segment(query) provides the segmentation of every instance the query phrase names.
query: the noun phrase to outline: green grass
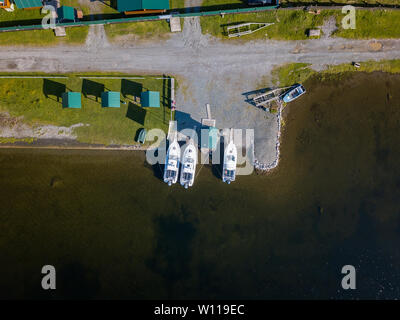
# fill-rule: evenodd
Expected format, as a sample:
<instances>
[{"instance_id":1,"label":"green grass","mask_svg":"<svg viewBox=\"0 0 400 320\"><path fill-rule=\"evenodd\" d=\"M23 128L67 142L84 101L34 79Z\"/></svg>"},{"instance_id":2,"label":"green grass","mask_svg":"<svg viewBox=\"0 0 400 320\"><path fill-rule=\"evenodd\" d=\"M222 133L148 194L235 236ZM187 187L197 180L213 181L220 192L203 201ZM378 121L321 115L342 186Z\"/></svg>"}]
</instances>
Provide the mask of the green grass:
<instances>
[{"instance_id":1,"label":"green grass","mask_svg":"<svg viewBox=\"0 0 400 320\"><path fill-rule=\"evenodd\" d=\"M170 32L170 28L169 23L164 20L160 21L154 21L138 22L115 24L109 24L104 26L106 34L111 41L116 39L117 37L130 35L134 35L140 38L152 39L157 38L163 38L167 37Z\"/></svg>"},{"instance_id":2,"label":"green grass","mask_svg":"<svg viewBox=\"0 0 400 320\"><path fill-rule=\"evenodd\" d=\"M61 5L69 6L82 10L83 14L86 15L90 14L90 9L88 5L83 4L78 0L61 0Z\"/></svg>"},{"instance_id":3,"label":"green grass","mask_svg":"<svg viewBox=\"0 0 400 320\"><path fill-rule=\"evenodd\" d=\"M42 14L40 9L27 10L19 9L15 6L15 10L12 12L8 12L4 10L0 10L0 25L1 27L21 25L29 25L36 24L40 23L42 19L46 14ZM63 5L70 6L81 9L85 15L89 14L89 8L87 5L83 5L77 0L62 0L61 3Z\"/></svg>"},{"instance_id":4,"label":"green grass","mask_svg":"<svg viewBox=\"0 0 400 320\"><path fill-rule=\"evenodd\" d=\"M0 26L3 27L19 25L26 25L37 24L38 20L40 24L41 19L46 15L41 13L41 9L25 10L15 8L14 12L8 12L0 8Z\"/></svg>"},{"instance_id":5,"label":"green grass","mask_svg":"<svg viewBox=\"0 0 400 320\"><path fill-rule=\"evenodd\" d=\"M275 10L273 11L266 11L257 13L230 15L225 15L223 18L219 16L201 17L202 33L208 33L216 37L228 39L226 32L226 28L231 25L248 22L259 22L276 23L252 34L238 38L241 40L267 39L288 40L298 40L307 39L307 30L323 24L324 19L337 13L331 10L325 10L319 15L313 15L301 10Z\"/></svg>"},{"instance_id":6,"label":"green grass","mask_svg":"<svg viewBox=\"0 0 400 320\"><path fill-rule=\"evenodd\" d=\"M202 5L204 7L214 7L218 8L219 7L222 9L232 7L232 8L236 8L247 7L247 6L244 1L240 0L203 0Z\"/></svg>"},{"instance_id":7,"label":"green grass","mask_svg":"<svg viewBox=\"0 0 400 320\"><path fill-rule=\"evenodd\" d=\"M0 45L10 46L11 45L20 46L24 45L37 46L45 46L65 44L69 44L76 45L84 43L88 34L89 27L83 26L85 27L76 27L66 28L67 37L55 37L53 30L42 30L20 31L6 32L0 33Z\"/></svg>"},{"instance_id":8,"label":"green grass","mask_svg":"<svg viewBox=\"0 0 400 320\"><path fill-rule=\"evenodd\" d=\"M351 63L330 66L325 70L318 72L312 69L309 64L303 63L291 63L276 67L272 72L273 81L274 85L283 87L292 85L295 83L302 83L312 76L317 74L322 78L336 76L340 77L343 73L350 72L373 72L378 71L390 73L400 73L400 60L384 60L382 61L370 61L362 62L360 68L355 68Z\"/></svg>"},{"instance_id":9,"label":"green grass","mask_svg":"<svg viewBox=\"0 0 400 320\"><path fill-rule=\"evenodd\" d=\"M333 35L348 38L396 38L400 37L400 11L380 10L369 11L363 10L357 10L356 15L356 30L343 30L341 24L341 20L344 15L339 10L322 10L319 15L311 14L302 10L278 10L256 13L232 15L206 17L201 17L202 32L224 39L228 39L226 32L227 26L247 22L273 22L275 24L252 34L240 37L241 41L260 39L293 40L302 40L307 39L307 30L322 26L325 19L331 16L336 18L338 29Z\"/></svg>"},{"instance_id":10,"label":"green grass","mask_svg":"<svg viewBox=\"0 0 400 320\"><path fill-rule=\"evenodd\" d=\"M67 28L67 37L56 38L52 30L42 30L22 31L6 32L0 33L0 45L22 45L43 46L63 44L81 44L85 42L88 32L88 27L79 27L75 28ZM20 25L30 25L41 24L41 20L46 15L41 13L41 9L27 10L16 9L12 12L7 12L4 10L0 10L0 26L2 27ZM85 5L81 5L78 0L62 0L62 5L72 6L81 9L85 15L89 13L89 7Z\"/></svg>"},{"instance_id":11,"label":"green grass","mask_svg":"<svg viewBox=\"0 0 400 320\"><path fill-rule=\"evenodd\" d=\"M400 4L400 0L335 0L333 4L364 4L375 5L379 6L380 4L387 5L398 5ZM332 4L332 0L317 0L319 1L311 0L280 0L280 4L284 6L287 3L309 3L314 5L315 3L328 4Z\"/></svg>"},{"instance_id":12,"label":"green grass","mask_svg":"<svg viewBox=\"0 0 400 320\"><path fill-rule=\"evenodd\" d=\"M171 10L176 9L186 8L185 7L185 0L170 0L170 8Z\"/></svg>"},{"instance_id":13,"label":"green grass","mask_svg":"<svg viewBox=\"0 0 400 320\"><path fill-rule=\"evenodd\" d=\"M0 144L13 144L18 142L31 143L32 143L38 139L34 138L22 138L4 137L0 137Z\"/></svg>"},{"instance_id":14,"label":"green grass","mask_svg":"<svg viewBox=\"0 0 400 320\"><path fill-rule=\"evenodd\" d=\"M334 35L347 38L367 39L370 38L400 38L400 11L380 10L369 11L361 10L356 10L356 29L352 29L344 30L342 28Z\"/></svg>"},{"instance_id":15,"label":"green grass","mask_svg":"<svg viewBox=\"0 0 400 320\"><path fill-rule=\"evenodd\" d=\"M31 124L50 124L58 126L69 126L79 123L91 125L75 129L79 141L83 143L100 144L115 144L119 145L128 144L135 144L134 139L139 128L159 128L167 132L170 117L169 98L169 80L159 80L154 77L144 77L144 79L126 79L122 88L122 79L86 79L90 82L86 83L76 75L68 75L67 79L0 79L0 89L3 94L0 98L0 111L7 111L13 117L23 116L26 123ZM82 96L82 109L63 109L60 98L57 102L57 95L59 98L66 88L71 91L83 92L92 91L95 95ZM97 102L95 96L100 96L102 84L106 90L126 92L126 97L121 96L122 101L126 101L127 105L121 104L121 108L102 108L100 97ZM140 92L148 90L159 91L161 99L161 108L141 108L139 102L135 97L140 96Z\"/></svg>"}]
</instances>

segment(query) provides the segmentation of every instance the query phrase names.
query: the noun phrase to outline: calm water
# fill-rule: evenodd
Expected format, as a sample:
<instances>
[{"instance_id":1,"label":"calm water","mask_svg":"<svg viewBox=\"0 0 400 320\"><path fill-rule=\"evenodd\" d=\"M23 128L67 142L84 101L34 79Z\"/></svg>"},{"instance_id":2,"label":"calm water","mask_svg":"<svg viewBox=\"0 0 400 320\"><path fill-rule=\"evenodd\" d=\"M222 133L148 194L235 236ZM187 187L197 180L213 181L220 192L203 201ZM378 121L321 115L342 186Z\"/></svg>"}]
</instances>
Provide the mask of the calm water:
<instances>
[{"instance_id":1,"label":"calm water","mask_svg":"<svg viewBox=\"0 0 400 320\"><path fill-rule=\"evenodd\" d=\"M242 176L230 187L219 181L208 167L203 167L193 188L187 191L178 186L169 188L160 181L152 167L145 164L144 155L132 152L21 150L0 150L0 298L7 298L346 298L396 298L400 297L400 170L400 77L376 73L348 75L342 81L313 79L306 83L309 93L286 110L280 168L268 176ZM50 293L40 290L41 266L51 264L57 268L57 291ZM350 263L358 269L356 291L344 292L340 289L341 267Z\"/></svg>"}]
</instances>

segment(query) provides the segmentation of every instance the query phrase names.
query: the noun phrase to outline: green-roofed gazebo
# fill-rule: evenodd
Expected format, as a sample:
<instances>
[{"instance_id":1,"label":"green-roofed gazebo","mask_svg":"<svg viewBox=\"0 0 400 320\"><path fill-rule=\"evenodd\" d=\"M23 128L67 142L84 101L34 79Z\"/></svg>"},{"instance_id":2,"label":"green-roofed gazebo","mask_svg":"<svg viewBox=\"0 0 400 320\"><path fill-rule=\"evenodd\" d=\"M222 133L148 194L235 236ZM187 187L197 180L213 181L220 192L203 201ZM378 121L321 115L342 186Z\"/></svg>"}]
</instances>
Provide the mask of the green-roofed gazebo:
<instances>
[{"instance_id":1,"label":"green-roofed gazebo","mask_svg":"<svg viewBox=\"0 0 400 320\"><path fill-rule=\"evenodd\" d=\"M106 92L103 92L101 95L102 103L102 107L110 107L119 108L120 106L120 92L115 92L110 91Z\"/></svg>"},{"instance_id":2,"label":"green-roofed gazebo","mask_svg":"<svg viewBox=\"0 0 400 320\"><path fill-rule=\"evenodd\" d=\"M120 12L132 12L136 11L157 10L168 10L169 8L169 0L117 0L117 10Z\"/></svg>"},{"instance_id":3,"label":"green-roofed gazebo","mask_svg":"<svg viewBox=\"0 0 400 320\"><path fill-rule=\"evenodd\" d=\"M142 107L155 107L159 108L160 106L160 94L159 92L151 91L141 92L141 103Z\"/></svg>"},{"instance_id":4,"label":"green-roofed gazebo","mask_svg":"<svg viewBox=\"0 0 400 320\"><path fill-rule=\"evenodd\" d=\"M30 8L28 9L34 8L38 8L43 7L43 5L42 0L14 0L14 2L19 9L23 9Z\"/></svg>"},{"instance_id":5,"label":"green-roofed gazebo","mask_svg":"<svg viewBox=\"0 0 400 320\"><path fill-rule=\"evenodd\" d=\"M57 11L58 21L62 22L69 21L75 21L75 9L72 7L66 6L62 6L58 8L57 7Z\"/></svg>"},{"instance_id":6,"label":"green-roofed gazebo","mask_svg":"<svg viewBox=\"0 0 400 320\"><path fill-rule=\"evenodd\" d=\"M80 108L82 107L81 98L81 93L77 92L66 92L62 94L62 102L63 108Z\"/></svg>"}]
</instances>

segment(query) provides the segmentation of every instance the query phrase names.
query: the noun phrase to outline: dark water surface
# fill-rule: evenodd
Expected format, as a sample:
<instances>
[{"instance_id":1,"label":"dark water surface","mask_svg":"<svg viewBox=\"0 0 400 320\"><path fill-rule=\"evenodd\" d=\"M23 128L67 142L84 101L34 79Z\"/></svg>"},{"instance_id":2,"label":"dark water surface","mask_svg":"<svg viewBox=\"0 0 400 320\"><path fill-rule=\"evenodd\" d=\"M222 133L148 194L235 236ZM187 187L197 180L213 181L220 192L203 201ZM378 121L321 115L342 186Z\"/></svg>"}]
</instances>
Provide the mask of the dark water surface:
<instances>
[{"instance_id":1,"label":"dark water surface","mask_svg":"<svg viewBox=\"0 0 400 320\"><path fill-rule=\"evenodd\" d=\"M203 167L192 189L188 191L179 186L169 188L158 179L152 167L145 164L144 154L134 152L23 150L0 149L0 298L324 298L400 298L400 76L376 73L347 75L342 79L313 79L306 83L308 94L292 104L286 111L280 167L268 176L240 176L230 187L218 180L209 168ZM41 290L41 267L50 263L57 268L57 290L51 293ZM357 290L348 293L341 289L341 267L348 263L357 268Z\"/></svg>"}]
</instances>

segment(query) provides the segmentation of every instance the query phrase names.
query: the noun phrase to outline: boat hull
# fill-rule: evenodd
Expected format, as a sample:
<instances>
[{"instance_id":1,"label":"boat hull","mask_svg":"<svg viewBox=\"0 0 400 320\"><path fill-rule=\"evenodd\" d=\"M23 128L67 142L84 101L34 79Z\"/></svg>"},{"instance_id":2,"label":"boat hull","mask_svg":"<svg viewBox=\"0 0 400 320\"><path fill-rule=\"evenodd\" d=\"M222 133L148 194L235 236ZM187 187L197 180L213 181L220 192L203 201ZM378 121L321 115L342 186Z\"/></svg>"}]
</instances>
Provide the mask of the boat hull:
<instances>
[{"instance_id":1,"label":"boat hull","mask_svg":"<svg viewBox=\"0 0 400 320\"><path fill-rule=\"evenodd\" d=\"M225 147L224 156L223 171L222 178L223 182L225 182L229 184L234 181L235 181L236 176L237 156L237 149L233 142L230 142L226 148Z\"/></svg>"},{"instance_id":2,"label":"boat hull","mask_svg":"<svg viewBox=\"0 0 400 320\"><path fill-rule=\"evenodd\" d=\"M189 143L185 149L182 156L181 165L180 181L181 185L185 187L186 188L193 186L195 176L197 161L197 150L194 144L193 143Z\"/></svg>"},{"instance_id":3,"label":"boat hull","mask_svg":"<svg viewBox=\"0 0 400 320\"><path fill-rule=\"evenodd\" d=\"M295 100L301 96L306 93L306 89L301 85L298 85L291 89L287 92L283 94L282 99L286 104Z\"/></svg>"},{"instance_id":4,"label":"boat hull","mask_svg":"<svg viewBox=\"0 0 400 320\"><path fill-rule=\"evenodd\" d=\"M171 186L171 185L176 183L178 179L180 163L181 152L180 147L177 141L175 140L169 147L167 153L164 169L164 182Z\"/></svg>"}]
</instances>

